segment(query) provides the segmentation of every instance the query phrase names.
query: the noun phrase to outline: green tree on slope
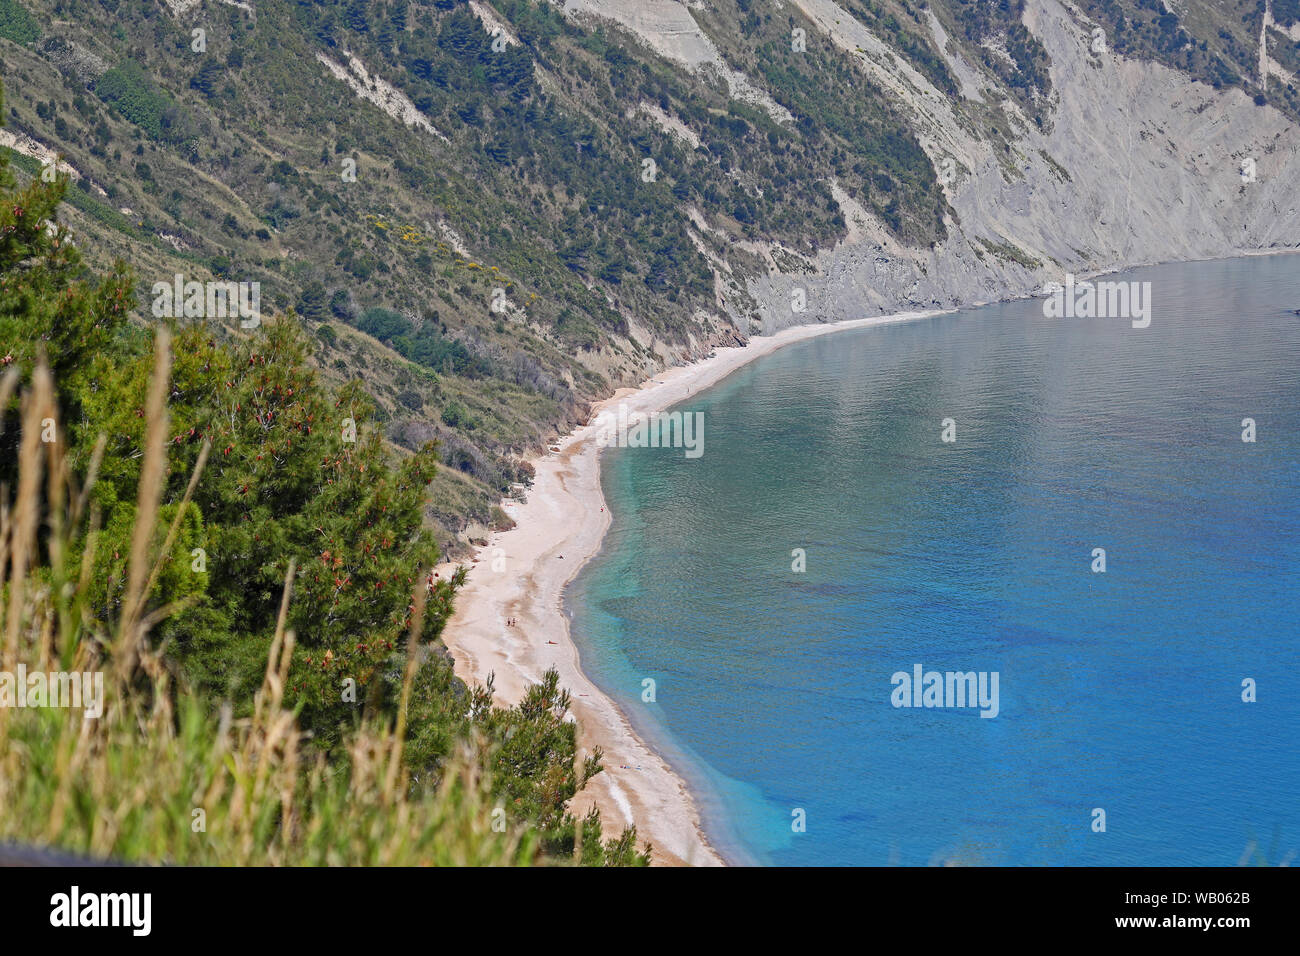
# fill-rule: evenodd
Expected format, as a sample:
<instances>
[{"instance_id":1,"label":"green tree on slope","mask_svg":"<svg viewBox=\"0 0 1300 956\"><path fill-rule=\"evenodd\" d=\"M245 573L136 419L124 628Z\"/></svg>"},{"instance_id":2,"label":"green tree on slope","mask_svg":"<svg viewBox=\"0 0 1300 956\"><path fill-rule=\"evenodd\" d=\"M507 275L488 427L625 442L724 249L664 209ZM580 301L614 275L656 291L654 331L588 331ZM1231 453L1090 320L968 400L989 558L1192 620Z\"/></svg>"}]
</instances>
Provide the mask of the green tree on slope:
<instances>
[{"instance_id":1,"label":"green tree on slope","mask_svg":"<svg viewBox=\"0 0 1300 956\"><path fill-rule=\"evenodd\" d=\"M292 315L268 322L249 338L199 324L177 328L168 390L169 442L156 549L174 520L179 530L149 594L150 609L172 608L153 636L185 688L215 713L224 699L247 715L266 666L283 585L291 560L296 566L288 624L298 638L289 666L285 701L331 763L343 767L363 716L391 721L397 712L415 589L426 588L422 646L405 719L404 761L412 789L438 783L458 740L473 736L485 741L491 754L494 789L509 818L536 826L542 850L556 857L574 853L581 835L583 863L644 863L631 828L616 840L602 841L598 815L575 820L566 804L599 768L598 754L577 762L576 729L567 716L569 700L553 672L516 708L495 707L489 689L464 687L436 639L449 614L456 581L426 578L438 555L422 514L437 455L432 444L398 460L371 422L372 406L357 383L333 392L318 380L296 321ZM28 376L42 352L49 357L59 390L58 424L74 474L87 476L101 435L106 440L91 501L101 526L74 543L91 568L87 613L104 622L120 619L148 425L146 396L153 366L152 334L127 319L135 300L125 267L98 279L86 273L65 229L55 218L67 177L37 178L20 189L0 153L0 344L5 362ZM208 459L188 504L186 488L205 449ZM0 480L13 481L16 455L4 455ZM3 409L7 426L14 423L16 400ZM3 441L14 442L20 429L5 427Z\"/></svg>"}]
</instances>

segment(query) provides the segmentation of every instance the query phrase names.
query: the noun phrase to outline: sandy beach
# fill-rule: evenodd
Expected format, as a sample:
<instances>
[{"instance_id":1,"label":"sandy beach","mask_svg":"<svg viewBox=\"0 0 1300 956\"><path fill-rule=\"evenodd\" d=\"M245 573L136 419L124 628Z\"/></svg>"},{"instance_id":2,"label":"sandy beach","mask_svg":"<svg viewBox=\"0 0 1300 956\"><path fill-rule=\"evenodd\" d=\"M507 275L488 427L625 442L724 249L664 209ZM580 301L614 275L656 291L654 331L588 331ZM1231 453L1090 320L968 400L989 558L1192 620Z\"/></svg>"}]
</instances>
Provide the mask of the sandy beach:
<instances>
[{"instance_id":1,"label":"sandy beach","mask_svg":"<svg viewBox=\"0 0 1300 956\"><path fill-rule=\"evenodd\" d=\"M502 504L517 526L495 535L475 555L443 638L455 659L455 671L464 681L481 684L494 672L496 698L501 705L512 705L552 666L559 671L561 686L571 690L582 752L601 747L604 767L574 802L578 814L594 802L601 812L607 835L615 835L624 825L636 824L639 843L651 842L656 865L724 865L700 827L697 804L680 776L635 733L620 708L586 677L562 607L563 589L598 550L611 518L600 487L599 450L593 425L588 424L559 441L557 450L535 460L536 476L525 502L507 501ZM775 335L751 338L747 347L720 348L707 359L661 372L639 388L623 389L593 408L592 419L603 409L625 404L629 413L660 411L715 383L747 363L791 343L838 331L906 321L937 313L915 312L787 329Z\"/></svg>"}]
</instances>

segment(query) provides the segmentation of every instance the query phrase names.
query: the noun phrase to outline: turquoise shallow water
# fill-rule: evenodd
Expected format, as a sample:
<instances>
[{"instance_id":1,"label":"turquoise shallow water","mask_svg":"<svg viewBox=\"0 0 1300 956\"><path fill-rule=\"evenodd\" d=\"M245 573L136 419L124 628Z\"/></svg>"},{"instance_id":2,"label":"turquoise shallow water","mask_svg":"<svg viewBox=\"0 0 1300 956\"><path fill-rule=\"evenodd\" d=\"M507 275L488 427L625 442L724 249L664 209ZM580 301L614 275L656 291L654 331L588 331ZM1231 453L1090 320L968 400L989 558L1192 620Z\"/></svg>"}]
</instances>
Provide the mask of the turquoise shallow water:
<instances>
[{"instance_id":1,"label":"turquoise shallow water","mask_svg":"<svg viewBox=\"0 0 1300 956\"><path fill-rule=\"evenodd\" d=\"M573 584L568 599L585 668L696 787L711 837L733 861L784 864L1234 864L1252 841L1271 864L1300 848L1300 596L1300 315L1300 257L1279 256L1155 267L1117 278L1152 282L1153 323L1140 331L1122 319L1045 319L1036 299L808 340L762 358L678 408L705 414L704 454L694 461L671 449L615 449L605 456L603 482L614 520L602 551ZM894 708L891 674L925 670L998 672L1000 713L988 720L971 708ZM1245 417L1256 420L1257 442L1240 440ZM1106 573L1093 573L1093 548L1106 549ZM956 442L940 441L944 418L955 420ZM1257 702L1242 702L1244 679L1257 682ZM806 551L806 572L791 571L795 548ZM1105 811L1105 832L1093 832L1096 808ZM655 701L642 700L645 679L655 681Z\"/></svg>"}]
</instances>

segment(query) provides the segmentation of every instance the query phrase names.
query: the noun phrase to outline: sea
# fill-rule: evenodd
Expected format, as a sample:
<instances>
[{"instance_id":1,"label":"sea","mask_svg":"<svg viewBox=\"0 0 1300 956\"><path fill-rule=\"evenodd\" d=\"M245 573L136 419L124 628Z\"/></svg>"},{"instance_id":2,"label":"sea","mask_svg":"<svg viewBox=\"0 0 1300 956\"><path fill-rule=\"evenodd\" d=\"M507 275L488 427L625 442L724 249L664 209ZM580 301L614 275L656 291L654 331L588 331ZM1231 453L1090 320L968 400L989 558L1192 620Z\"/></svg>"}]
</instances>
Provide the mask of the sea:
<instances>
[{"instance_id":1,"label":"sea","mask_svg":"<svg viewBox=\"0 0 1300 956\"><path fill-rule=\"evenodd\" d=\"M1282 865L1300 852L1300 310L1300 256L1280 255L1156 266L1104 278L1146 294L1148 324L1127 315L1050 317L1038 297L807 339L758 359L673 409L702 415L702 453L690 458L679 448L610 448L602 457L602 483L613 521L601 551L572 583L565 599L584 668L694 790L708 837L730 863L758 865Z\"/></svg>"}]
</instances>

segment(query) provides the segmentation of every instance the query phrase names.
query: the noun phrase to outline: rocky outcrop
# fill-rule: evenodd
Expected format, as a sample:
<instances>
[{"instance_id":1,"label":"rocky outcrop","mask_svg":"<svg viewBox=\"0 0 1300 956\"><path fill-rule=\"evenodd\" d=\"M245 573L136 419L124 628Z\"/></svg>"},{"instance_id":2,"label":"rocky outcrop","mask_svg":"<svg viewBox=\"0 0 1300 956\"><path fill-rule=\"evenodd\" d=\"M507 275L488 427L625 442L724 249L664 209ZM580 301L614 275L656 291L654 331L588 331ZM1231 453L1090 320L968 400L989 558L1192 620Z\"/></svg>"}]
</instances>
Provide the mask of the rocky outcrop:
<instances>
[{"instance_id":1,"label":"rocky outcrop","mask_svg":"<svg viewBox=\"0 0 1300 956\"><path fill-rule=\"evenodd\" d=\"M567 15L594 16L615 21L645 42L655 53L695 70L714 73L725 83L732 97L758 106L779 122L791 122L792 115L745 75L727 64L712 41L691 16L686 4L673 0L564 0L563 7Z\"/></svg>"},{"instance_id":2,"label":"rocky outcrop","mask_svg":"<svg viewBox=\"0 0 1300 956\"><path fill-rule=\"evenodd\" d=\"M345 49L342 53L347 65L340 64L322 53L317 53L316 58L335 78L347 84L359 98L370 102L392 117L402 122L407 126L419 128L447 143L447 137L435 128L427 118L402 92L379 76L371 74L360 60Z\"/></svg>"},{"instance_id":3,"label":"rocky outcrop","mask_svg":"<svg viewBox=\"0 0 1300 956\"><path fill-rule=\"evenodd\" d=\"M1009 156L1001 156L954 118L942 136L921 138L942 179L946 159L953 178L946 191L956 216L948 222L950 239L928 253L900 246L877 227L871 240L845 242L817 257L815 274L755 277L749 289L762 307L765 331L809 321L834 321L900 309L947 307L1031 294L1065 274L1105 272L1156 262L1210 258L1300 245L1300 129L1276 109L1257 106L1240 90L1217 91L1159 64L1092 51L1091 26L1078 12L1054 0L1029 0L1024 21L1050 54L1052 83L1058 97L1049 132L1023 122ZM898 94L924 132L944 120L933 89L914 72L906 78L919 92ZM813 13L835 5L826 0L797 0ZM802 296L805 313L792 309Z\"/></svg>"},{"instance_id":4,"label":"rocky outcrop","mask_svg":"<svg viewBox=\"0 0 1300 956\"><path fill-rule=\"evenodd\" d=\"M1092 23L1076 8L1059 0L1028 0L1023 21L1049 54L1054 102L1044 129L1029 121L992 81L964 59L931 12L931 33L958 77L964 95L956 102L941 92L878 37L831 0L789 0L903 110L932 162L951 206L947 239L930 250L902 246L867 212L836 190L849 230L845 241L809 260L773 246L761 256L776 268L744 279L761 319L756 323L731 312L741 332L773 331L791 325L856 318L893 311L958 306L1035 293L1067 273L1088 274L1165 261L1201 259L1300 245L1300 129L1277 109L1257 105L1240 89L1215 90L1159 63L1127 59L1095 46ZM695 70L708 66L718 54L682 4L671 1L569 0L565 7L617 20L661 54ZM1001 111L993 120L1010 135L1004 143L982 136L967 109Z\"/></svg>"}]
</instances>

